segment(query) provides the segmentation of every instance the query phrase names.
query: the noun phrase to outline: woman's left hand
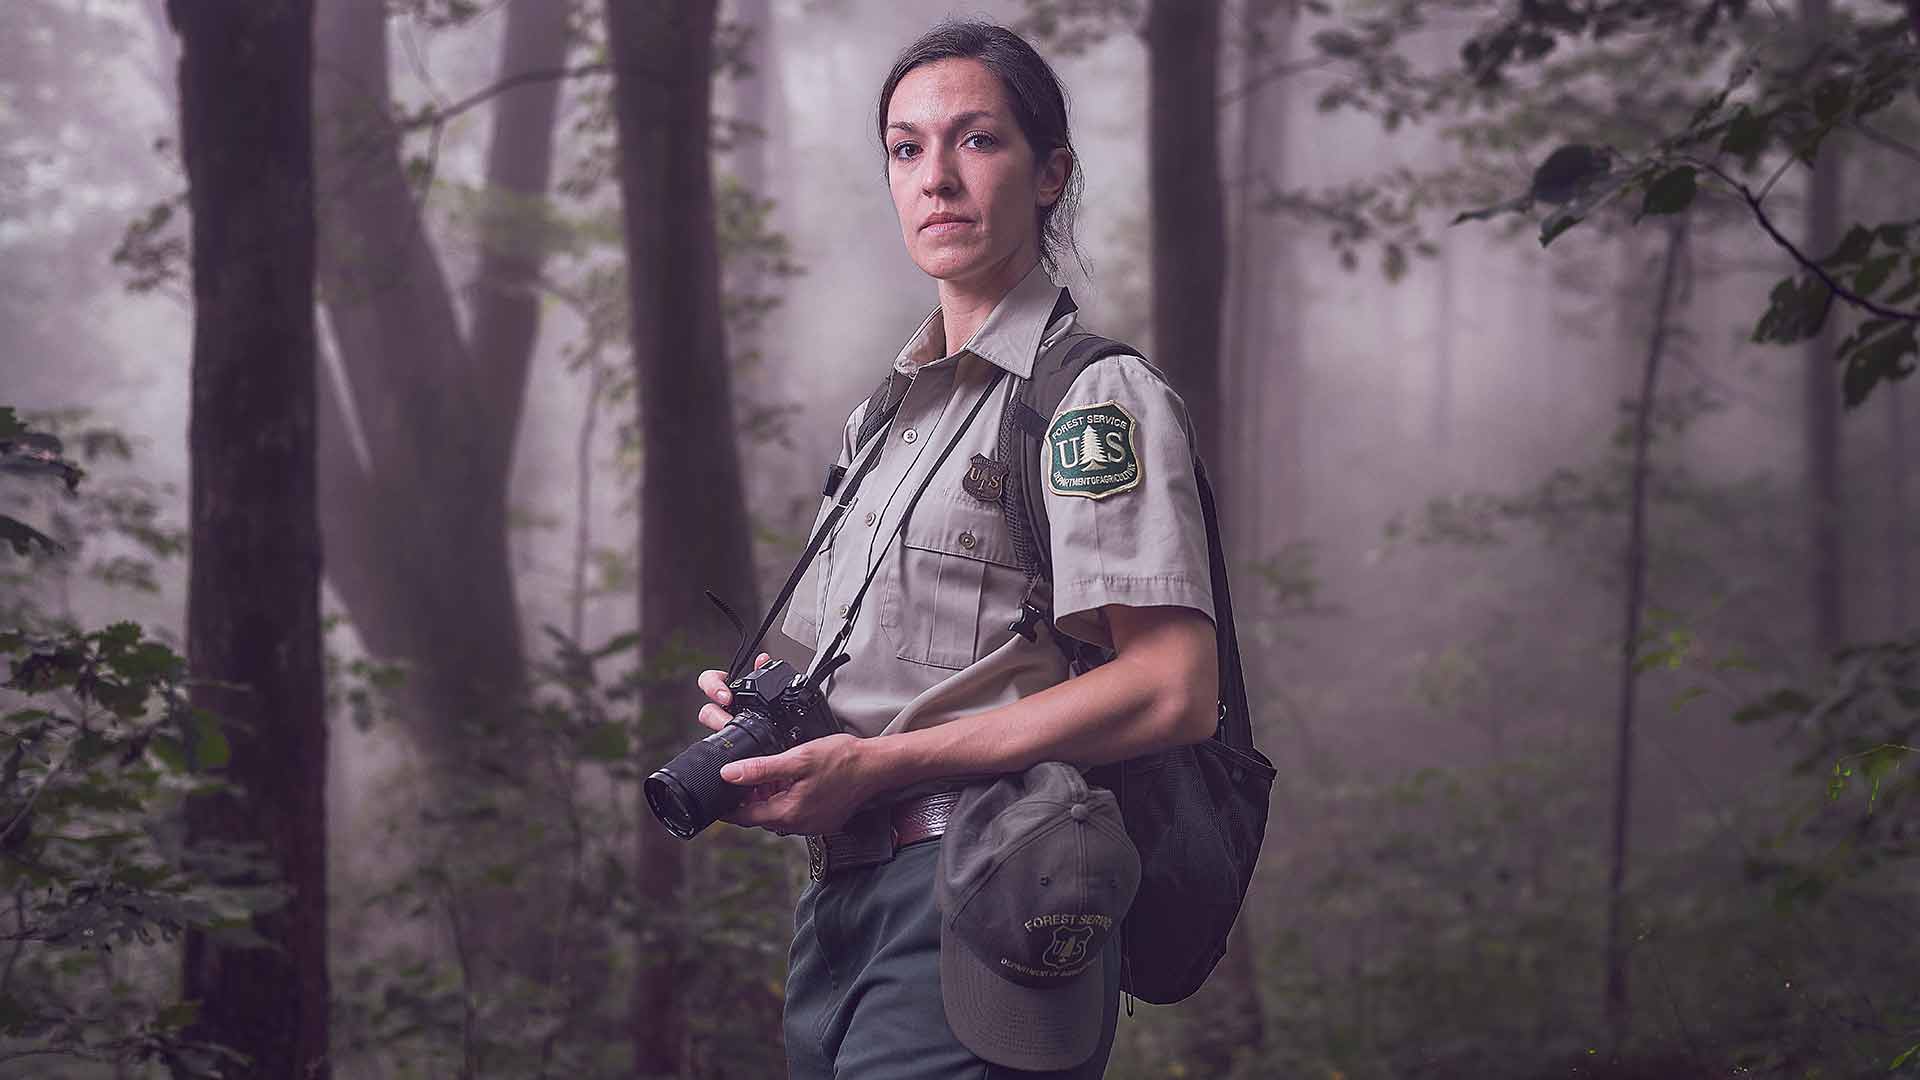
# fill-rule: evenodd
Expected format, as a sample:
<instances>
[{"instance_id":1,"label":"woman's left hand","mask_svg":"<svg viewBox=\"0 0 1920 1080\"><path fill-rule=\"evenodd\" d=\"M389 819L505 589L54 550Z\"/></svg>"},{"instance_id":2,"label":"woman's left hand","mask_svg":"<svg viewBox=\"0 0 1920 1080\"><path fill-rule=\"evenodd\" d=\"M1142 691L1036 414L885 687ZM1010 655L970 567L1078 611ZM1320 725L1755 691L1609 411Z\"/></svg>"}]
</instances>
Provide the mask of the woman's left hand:
<instances>
[{"instance_id":1,"label":"woman's left hand","mask_svg":"<svg viewBox=\"0 0 1920 1080\"><path fill-rule=\"evenodd\" d=\"M723 767L721 778L734 785L780 789L762 801L745 803L728 819L737 824L764 827L781 835L830 833L841 829L859 806L884 787L863 739L841 732L800 744L780 754L749 758Z\"/></svg>"}]
</instances>

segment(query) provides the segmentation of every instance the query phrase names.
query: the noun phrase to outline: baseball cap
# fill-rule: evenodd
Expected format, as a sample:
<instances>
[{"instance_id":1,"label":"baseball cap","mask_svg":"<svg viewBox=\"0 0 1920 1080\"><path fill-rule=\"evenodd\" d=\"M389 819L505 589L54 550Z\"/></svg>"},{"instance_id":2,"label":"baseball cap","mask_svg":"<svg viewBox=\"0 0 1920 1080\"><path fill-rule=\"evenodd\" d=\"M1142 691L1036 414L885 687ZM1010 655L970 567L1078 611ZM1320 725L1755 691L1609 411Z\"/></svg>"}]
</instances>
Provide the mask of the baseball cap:
<instances>
[{"instance_id":1,"label":"baseball cap","mask_svg":"<svg viewBox=\"0 0 1920 1080\"><path fill-rule=\"evenodd\" d=\"M1020 1070L1068 1069L1088 1059L1098 1046L1105 1020L1104 945L1118 930L1139 885L1140 862L1111 791L1089 786L1078 770L1062 762L1049 762L964 790L942 839L935 891L942 918L941 979L947 1019L959 1042L986 1061Z\"/></svg>"}]
</instances>

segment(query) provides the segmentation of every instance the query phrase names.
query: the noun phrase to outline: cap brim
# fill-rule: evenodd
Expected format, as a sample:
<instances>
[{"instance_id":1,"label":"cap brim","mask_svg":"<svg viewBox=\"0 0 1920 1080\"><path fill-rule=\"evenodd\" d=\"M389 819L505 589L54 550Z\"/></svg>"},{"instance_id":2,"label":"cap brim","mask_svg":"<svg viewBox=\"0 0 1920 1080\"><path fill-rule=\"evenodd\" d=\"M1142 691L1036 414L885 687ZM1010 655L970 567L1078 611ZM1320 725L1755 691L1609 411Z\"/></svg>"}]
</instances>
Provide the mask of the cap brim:
<instances>
[{"instance_id":1,"label":"cap brim","mask_svg":"<svg viewBox=\"0 0 1920 1080\"><path fill-rule=\"evenodd\" d=\"M982 1059L1005 1067L1035 1071L1067 1069L1085 1062L1097 1049L1105 1022L1105 953L1096 956L1083 972L1059 986L1032 989L1001 977L943 926L941 953L941 986L949 1025L960 1042Z\"/></svg>"}]
</instances>

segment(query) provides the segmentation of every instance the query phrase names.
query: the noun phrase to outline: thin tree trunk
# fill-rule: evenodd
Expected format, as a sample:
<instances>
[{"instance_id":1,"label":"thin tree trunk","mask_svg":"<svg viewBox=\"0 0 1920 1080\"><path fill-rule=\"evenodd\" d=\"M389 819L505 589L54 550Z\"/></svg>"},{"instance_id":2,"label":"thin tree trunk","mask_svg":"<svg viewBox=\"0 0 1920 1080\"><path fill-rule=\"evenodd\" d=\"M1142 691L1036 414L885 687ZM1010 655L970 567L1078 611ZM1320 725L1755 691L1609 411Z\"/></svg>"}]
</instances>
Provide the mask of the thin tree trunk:
<instances>
[{"instance_id":1,"label":"thin tree trunk","mask_svg":"<svg viewBox=\"0 0 1920 1080\"><path fill-rule=\"evenodd\" d=\"M1684 220L1669 225L1639 396L1636 401L1628 544L1625 555L1625 594L1620 666L1607 919L1605 1014L1616 1048L1625 1044L1630 1009L1625 884L1628 866L1634 730L1638 671L1636 663L1644 602L1647 555L1647 490L1653 414L1678 268L1687 238Z\"/></svg>"},{"instance_id":2,"label":"thin tree trunk","mask_svg":"<svg viewBox=\"0 0 1920 1080\"><path fill-rule=\"evenodd\" d=\"M1238 374L1233 399L1245 404L1238 431L1230 433L1242 450L1231 462L1238 467L1228 476L1229 497L1241 507L1235 550L1245 558L1264 555L1270 528L1285 542L1305 537L1304 398L1305 382L1299 319L1299 284L1286 229L1278 216L1257 209L1265 196L1284 182L1288 139L1286 80L1268 79L1239 98L1238 116L1240 149L1235 189L1238 221L1231 235L1232 271L1228 280L1231 340L1226 359ZM1270 0L1244 0L1245 20L1239 31L1247 39L1241 81L1269 68L1285 55L1297 22L1289 6Z\"/></svg>"},{"instance_id":3,"label":"thin tree trunk","mask_svg":"<svg viewBox=\"0 0 1920 1080\"><path fill-rule=\"evenodd\" d=\"M703 586L725 595L739 608L758 610L719 299L718 251L710 159L711 65L716 14L714 0L658 5L631 0L607 0L606 17L615 71L614 101L618 132L642 453L639 630L643 677L641 763L649 769L690 742L698 730L691 722L701 699L693 680L699 668L722 666L735 645L728 628L701 595ZM697 943L688 939L685 846L644 813L638 832L638 861L647 894L631 1008L634 1069L640 1075L685 1076L691 1063L689 1011ZM725 1030L729 1049L778 1044L778 1033Z\"/></svg>"},{"instance_id":4,"label":"thin tree trunk","mask_svg":"<svg viewBox=\"0 0 1920 1080\"><path fill-rule=\"evenodd\" d=\"M1219 166L1217 69L1221 35L1221 0L1152 0L1143 31L1149 59L1149 189L1151 209L1154 336L1152 359L1166 369L1189 407L1201 456L1207 461L1221 461L1227 441L1222 430L1222 320L1227 264L1224 197ZM1261 1008L1246 928L1241 928L1215 974L1187 1011L1181 1033L1189 1065L1203 1075L1224 1075L1238 1056L1259 1052L1262 1036Z\"/></svg>"},{"instance_id":5,"label":"thin tree trunk","mask_svg":"<svg viewBox=\"0 0 1920 1080\"><path fill-rule=\"evenodd\" d=\"M1226 263L1224 204L1219 164L1216 70L1219 50L1221 0L1152 0L1143 31L1149 59L1149 192L1152 227L1153 361L1169 373L1189 408L1202 456L1209 461L1221 460L1220 342Z\"/></svg>"},{"instance_id":6,"label":"thin tree trunk","mask_svg":"<svg viewBox=\"0 0 1920 1080\"><path fill-rule=\"evenodd\" d=\"M1814 646L1823 661L1842 645L1846 636L1844 524L1845 503L1840 454L1840 396L1834 359L1836 319L1829 317L1819 334L1805 344L1803 358L1808 530L1811 558L1809 591ZM1839 201L1843 179L1842 147L1838 140L1826 140L1813 164L1808 198L1805 247L1814 257L1825 257L1839 241ZM1803 0L1802 14L1809 43L1824 42L1830 31L1830 0Z\"/></svg>"},{"instance_id":7,"label":"thin tree trunk","mask_svg":"<svg viewBox=\"0 0 1920 1080\"><path fill-rule=\"evenodd\" d=\"M1433 384L1429 421L1429 441L1435 450L1443 453L1451 449L1455 401L1454 383L1455 371L1455 328L1457 323L1455 267L1451 247L1443 244L1436 260L1438 276L1438 319L1435 328Z\"/></svg>"},{"instance_id":8,"label":"thin tree trunk","mask_svg":"<svg viewBox=\"0 0 1920 1080\"><path fill-rule=\"evenodd\" d=\"M325 777L327 760L319 619L321 561L315 462L314 182L311 117L311 0L267 0L235 7L171 1L167 13L179 33L182 143L190 185L194 326L190 432L190 564L187 641L194 676L193 704L219 716L231 750L223 775L235 787L189 800L186 819L193 844L258 845L291 896L283 907L253 916L252 927L269 945L255 948L222 944L205 934L189 933L184 950L184 995L201 1003L192 1033L250 1056L246 1077L328 1077L328 1012Z\"/></svg>"},{"instance_id":9,"label":"thin tree trunk","mask_svg":"<svg viewBox=\"0 0 1920 1080\"><path fill-rule=\"evenodd\" d=\"M1891 633L1896 636L1905 634L1910 628L1908 553L1911 539L1907 501L1906 452L1907 443L1900 383L1882 386L1879 391L1886 399L1887 441L1887 535Z\"/></svg>"}]
</instances>

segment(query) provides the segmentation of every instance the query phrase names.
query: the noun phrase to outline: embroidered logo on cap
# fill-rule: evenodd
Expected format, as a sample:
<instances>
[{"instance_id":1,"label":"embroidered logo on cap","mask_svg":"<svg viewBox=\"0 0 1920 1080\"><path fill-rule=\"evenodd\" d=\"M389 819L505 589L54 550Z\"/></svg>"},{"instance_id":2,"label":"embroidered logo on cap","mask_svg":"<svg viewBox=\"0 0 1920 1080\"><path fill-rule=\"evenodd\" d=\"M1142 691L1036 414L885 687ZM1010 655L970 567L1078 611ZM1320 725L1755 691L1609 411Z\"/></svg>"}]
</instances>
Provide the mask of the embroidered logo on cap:
<instances>
[{"instance_id":1,"label":"embroidered logo on cap","mask_svg":"<svg viewBox=\"0 0 1920 1080\"><path fill-rule=\"evenodd\" d=\"M1136 421L1119 402L1109 401L1066 410L1048 431L1049 455L1048 486L1052 493L1098 499L1135 488L1141 481L1141 469L1134 442Z\"/></svg>"},{"instance_id":2,"label":"embroidered logo on cap","mask_svg":"<svg viewBox=\"0 0 1920 1080\"><path fill-rule=\"evenodd\" d=\"M1088 951L1087 946L1093 934L1092 926L1074 927L1056 927L1051 943L1042 958L1044 963L1053 968L1065 968L1078 964L1086 959Z\"/></svg>"}]
</instances>

